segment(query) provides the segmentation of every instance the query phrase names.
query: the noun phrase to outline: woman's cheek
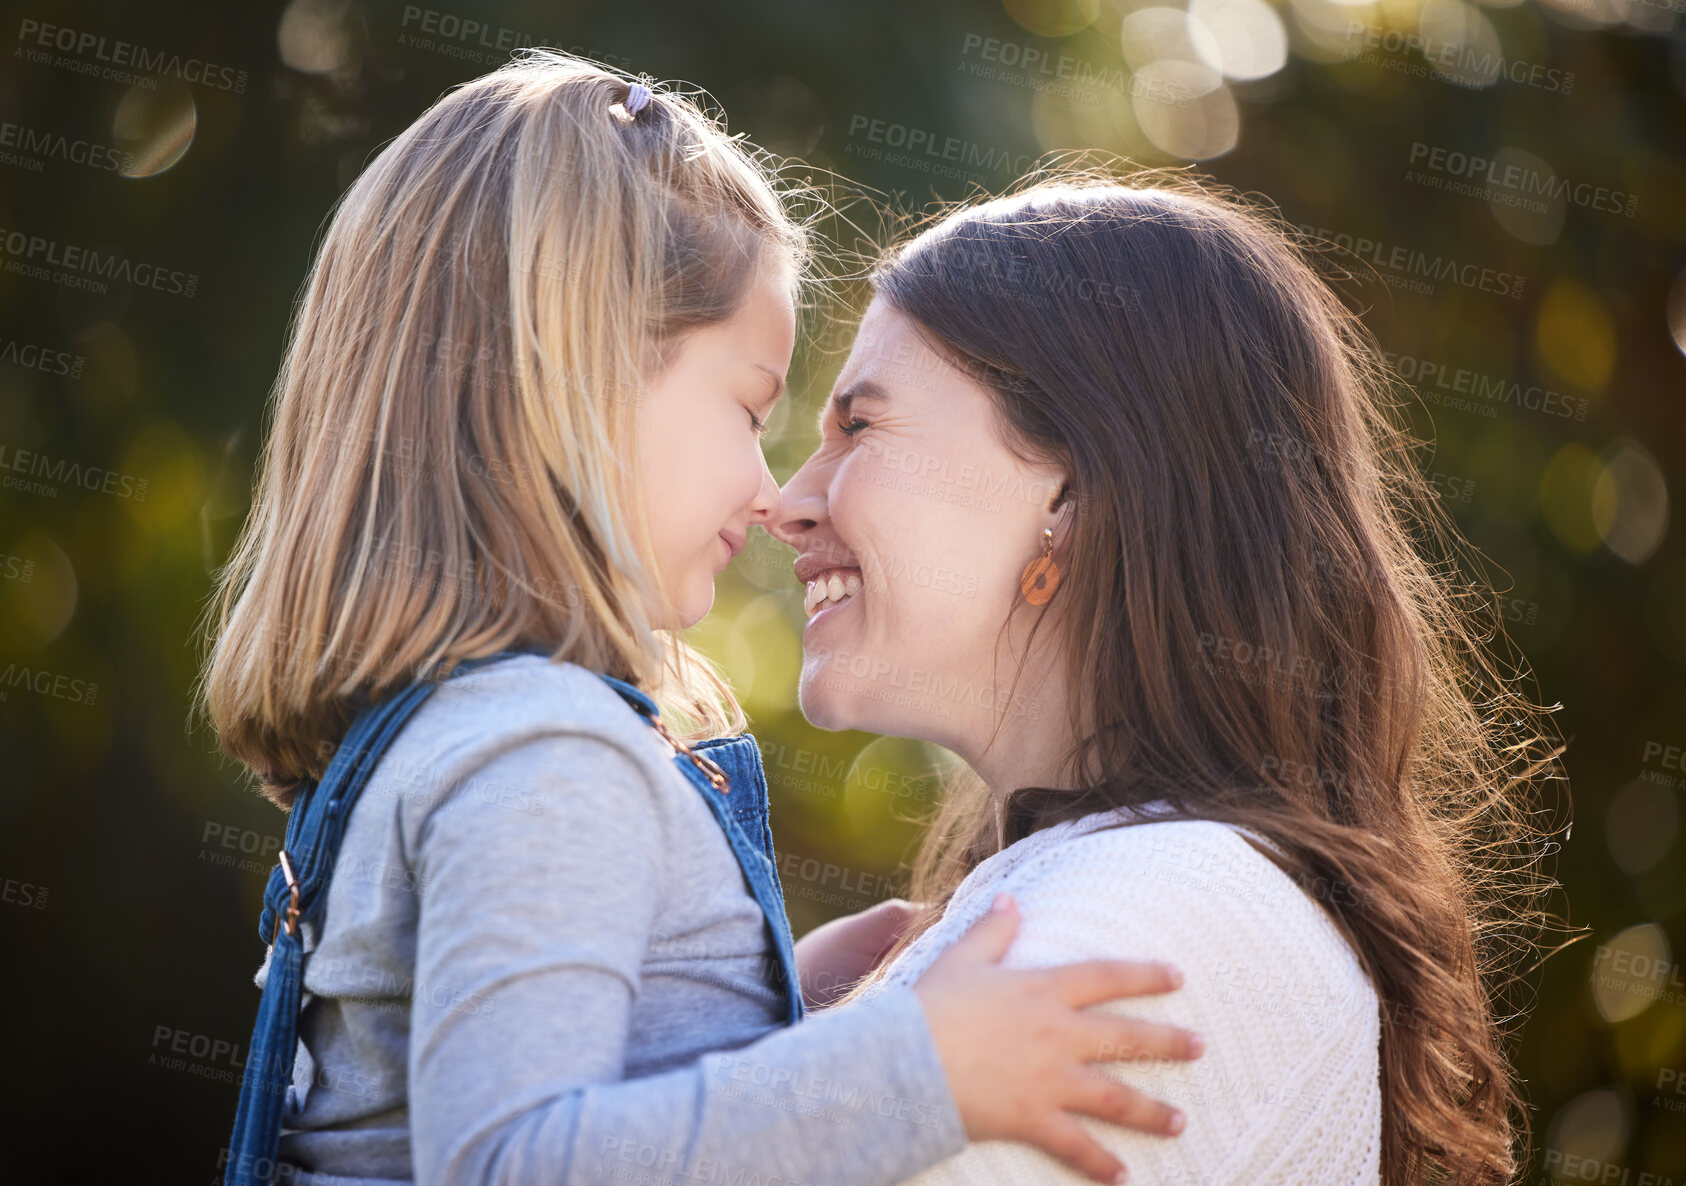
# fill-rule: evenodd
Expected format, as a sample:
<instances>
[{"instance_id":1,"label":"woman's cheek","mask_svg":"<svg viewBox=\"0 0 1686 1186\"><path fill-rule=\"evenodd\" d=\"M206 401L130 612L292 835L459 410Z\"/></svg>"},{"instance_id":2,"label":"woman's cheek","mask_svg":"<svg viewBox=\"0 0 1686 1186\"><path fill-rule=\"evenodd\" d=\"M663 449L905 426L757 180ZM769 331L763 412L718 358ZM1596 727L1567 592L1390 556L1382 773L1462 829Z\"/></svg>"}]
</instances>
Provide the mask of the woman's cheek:
<instances>
[{"instance_id":1,"label":"woman's cheek","mask_svg":"<svg viewBox=\"0 0 1686 1186\"><path fill-rule=\"evenodd\" d=\"M876 594L874 615L881 624L898 617L911 608L907 603L909 570L915 569L922 549L921 536L927 529L928 510L917 493L901 488L896 476L876 459L863 453L850 458L839 470L832 486L828 510L837 533L861 566L868 589Z\"/></svg>"},{"instance_id":2,"label":"woman's cheek","mask_svg":"<svg viewBox=\"0 0 1686 1186\"><path fill-rule=\"evenodd\" d=\"M872 484L868 468L854 464L852 459L843 464L833 477L828 494L827 513L844 549L868 570L882 545L882 536L900 529L894 516L894 507L885 505Z\"/></svg>"},{"instance_id":3,"label":"woman's cheek","mask_svg":"<svg viewBox=\"0 0 1686 1186\"><path fill-rule=\"evenodd\" d=\"M892 475L878 459L863 450L846 459L839 467L833 481L829 502L831 514L846 542L853 542L850 525L870 530L874 524L899 521L885 518L895 514L905 495L896 491Z\"/></svg>"}]
</instances>

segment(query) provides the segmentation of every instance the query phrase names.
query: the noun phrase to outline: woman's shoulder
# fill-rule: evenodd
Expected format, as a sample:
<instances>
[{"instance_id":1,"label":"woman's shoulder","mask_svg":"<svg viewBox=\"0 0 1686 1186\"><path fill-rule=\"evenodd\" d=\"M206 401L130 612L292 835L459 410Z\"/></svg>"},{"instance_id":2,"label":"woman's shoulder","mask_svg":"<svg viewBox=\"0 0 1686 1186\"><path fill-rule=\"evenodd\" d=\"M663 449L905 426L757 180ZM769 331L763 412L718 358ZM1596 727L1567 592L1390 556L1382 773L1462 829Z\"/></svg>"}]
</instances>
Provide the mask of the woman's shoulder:
<instances>
[{"instance_id":1,"label":"woman's shoulder","mask_svg":"<svg viewBox=\"0 0 1686 1186\"><path fill-rule=\"evenodd\" d=\"M1251 899L1279 896L1295 883L1241 828L1210 819L1136 819L1127 813L1106 811L1057 825L1026 839L1026 845L1040 839L1029 859L1020 861L1014 873L1022 880L1048 872L1051 867L1099 866L1164 885Z\"/></svg>"},{"instance_id":2,"label":"woman's shoulder","mask_svg":"<svg viewBox=\"0 0 1686 1186\"><path fill-rule=\"evenodd\" d=\"M1263 886L1276 891L1287 878L1275 864L1246 839L1243 830L1218 821L1190 818L1161 819L1124 809L1110 809L1057 823L1039 830L987 858L972 870L956 893L961 898L989 888L993 893L1053 877L1076 881L1078 872L1102 874L1110 879L1151 879L1186 888L1196 886L1221 892L1241 886Z\"/></svg>"},{"instance_id":3,"label":"woman's shoulder","mask_svg":"<svg viewBox=\"0 0 1686 1186\"><path fill-rule=\"evenodd\" d=\"M1077 937L1098 956L1107 955L1118 936L1153 937L1153 947L1184 957L1181 949L1197 944L1210 953L1288 953L1302 973L1323 977L1358 995L1369 992L1369 978L1330 913L1349 903L1352 887L1291 875L1266 854L1243 829L1215 820L1185 819L1133 822L1107 811L1047 829L1020 843L1033 846L989 891L1010 890L1020 902L1027 928L1057 926Z\"/></svg>"},{"instance_id":4,"label":"woman's shoulder","mask_svg":"<svg viewBox=\"0 0 1686 1186\"><path fill-rule=\"evenodd\" d=\"M1215 820L1191 818L1161 819L1133 815L1125 811L1102 811L1041 830L1005 851L1024 848L1005 875L1020 886L1055 875L1076 881L1076 873L1103 874L1109 880L1149 881L1180 897L1189 892L1280 906L1281 900L1307 896L1301 885L1259 847L1275 847L1237 826Z\"/></svg>"}]
</instances>

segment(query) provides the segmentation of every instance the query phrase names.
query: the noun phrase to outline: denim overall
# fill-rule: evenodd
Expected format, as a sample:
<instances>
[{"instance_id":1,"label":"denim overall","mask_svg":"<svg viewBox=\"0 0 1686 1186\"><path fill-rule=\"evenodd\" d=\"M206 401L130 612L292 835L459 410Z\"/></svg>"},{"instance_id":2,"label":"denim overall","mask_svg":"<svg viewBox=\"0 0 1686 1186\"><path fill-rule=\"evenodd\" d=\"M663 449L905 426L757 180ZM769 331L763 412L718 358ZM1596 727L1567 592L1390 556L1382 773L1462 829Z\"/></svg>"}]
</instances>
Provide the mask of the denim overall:
<instances>
[{"instance_id":1,"label":"denim overall","mask_svg":"<svg viewBox=\"0 0 1686 1186\"><path fill-rule=\"evenodd\" d=\"M280 861L267 883L259 935L271 947L268 973L249 1050L224 1181L226 1186L250 1186L275 1180L281 1124L293 1077L305 955L298 923L307 922L319 930L324 916L329 883L351 809L388 745L440 681L424 677L358 714L319 783L304 783L294 799ZM788 1025L805 1016L792 939L774 859L767 788L757 741L747 734L704 741L674 755L675 768L699 791L719 824L766 919L777 962L773 980L786 996ZM641 690L616 678L600 675L647 723L671 740L654 701ZM522 648L460 662L445 679L517 653L547 654Z\"/></svg>"}]
</instances>

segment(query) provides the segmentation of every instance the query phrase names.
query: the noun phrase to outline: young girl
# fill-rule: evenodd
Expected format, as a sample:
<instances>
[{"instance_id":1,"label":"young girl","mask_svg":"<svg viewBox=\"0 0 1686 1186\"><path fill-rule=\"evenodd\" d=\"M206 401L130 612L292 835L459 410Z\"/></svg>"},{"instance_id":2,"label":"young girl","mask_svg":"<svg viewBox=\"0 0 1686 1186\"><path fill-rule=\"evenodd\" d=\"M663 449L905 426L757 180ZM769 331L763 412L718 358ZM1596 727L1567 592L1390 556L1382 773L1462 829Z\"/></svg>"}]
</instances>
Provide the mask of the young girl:
<instances>
[{"instance_id":1,"label":"young girl","mask_svg":"<svg viewBox=\"0 0 1686 1186\"><path fill-rule=\"evenodd\" d=\"M229 1165L229 1181L567 1183L609 1179L890 1184L986 1137L1028 1140L1101 1181L1122 1171L1073 1114L1174 1134L1176 1113L1084 1065L1140 1055L1192 1057L1192 1034L1082 1010L1112 997L1170 991L1176 976L1162 966L1101 961L1027 973L998 967L1017 923L1009 903L913 985L806 1021L778 884L754 739L735 735L745 721L724 683L673 635L710 609L713 577L779 507L758 434L785 382L806 243L756 161L682 95L652 92L578 58L537 51L446 96L384 150L342 198L310 277L281 375L254 508L215 602L203 698L224 747L260 775L266 795L292 811L286 859L266 895L264 997ZM814 957L835 969L843 941Z\"/></svg>"}]
</instances>

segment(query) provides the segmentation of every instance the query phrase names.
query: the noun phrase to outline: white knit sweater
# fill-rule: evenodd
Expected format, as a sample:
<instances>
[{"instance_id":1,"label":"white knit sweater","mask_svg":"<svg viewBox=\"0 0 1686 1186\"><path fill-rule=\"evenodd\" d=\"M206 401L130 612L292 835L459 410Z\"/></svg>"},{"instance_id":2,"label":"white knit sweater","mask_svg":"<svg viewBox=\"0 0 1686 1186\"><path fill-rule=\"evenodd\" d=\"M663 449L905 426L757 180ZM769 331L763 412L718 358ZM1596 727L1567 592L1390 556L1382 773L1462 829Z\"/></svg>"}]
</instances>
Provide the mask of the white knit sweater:
<instances>
[{"instance_id":1,"label":"white knit sweater","mask_svg":"<svg viewBox=\"0 0 1686 1186\"><path fill-rule=\"evenodd\" d=\"M1121 817L1106 811L1042 830L982 862L963 882L941 920L919 938L864 994L915 979L986 911L998 891L1012 891L1020 906L1021 929L1003 962L1005 966L1042 966L1094 958L1166 960L1184 971L1184 986L1173 994L1108 1001L1097 1009L1190 1027L1207 1039L1199 1060L1096 1063L1097 1070L1182 1109L1188 1125L1178 1137L1153 1136L1083 1117L1079 1120L1129 1167L1131 1182L1160 1186L1376 1185L1380 1176L1379 1006L1371 982L1320 904L1229 826L1205 821L1162 822L1096 831ZM1038 1149L1014 1141L977 1142L909 1181L916 1186L1018 1186L1089 1181Z\"/></svg>"}]
</instances>

